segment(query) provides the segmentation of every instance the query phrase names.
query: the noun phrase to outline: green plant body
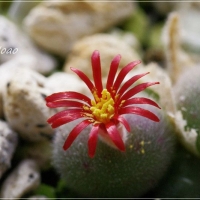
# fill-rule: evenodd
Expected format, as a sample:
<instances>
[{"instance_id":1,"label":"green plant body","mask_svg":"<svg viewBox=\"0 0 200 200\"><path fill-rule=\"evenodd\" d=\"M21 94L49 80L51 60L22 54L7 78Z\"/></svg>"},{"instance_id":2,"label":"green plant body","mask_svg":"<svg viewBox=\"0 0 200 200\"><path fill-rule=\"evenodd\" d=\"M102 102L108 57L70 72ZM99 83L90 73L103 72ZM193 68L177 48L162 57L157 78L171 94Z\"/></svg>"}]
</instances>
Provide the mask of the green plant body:
<instances>
[{"instance_id":1,"label":"green plant body","mask_svg":"<svg viewBox=\"0 0 200 200\"><path fill-rule=\"evenodd\" d=\"M54 141L53 162L55 167L60 174L62 179L66 182L66 186L73 191L77 192L81 197L113 197L123 198L126 197L139 197L155 186L166 171L173 155L175 140L173 123L171 121L162 111L156 109L152 110L159 116L161 122L157 123L153 122L143 117L132 115L126 115L126 118L129 123L132 131L129 133L125 144L126 150L125 152L121 152L113 148L98 140L97 151L95 156L92 160L87 153L87 144L89 129L87 128L79 135L70 148L66 152L62 148L63 142L69 133L75 122L73 122L58 129Z\"/></svg>"},{"instance_id":2,"label":"green plant body","mask_svg":"<svg viewBox=\"0 0 200 200\"><path fill-rule=\"evenodd\" d=\"M198 151L200 152L200 135L199 137L200 131L200 114L199 116L200 109L199 104L200 106L200 69L198 66L192 68L188 70L184 73L182 74L174 87L174 91L176 102L177 107L179 111L181 111L183 118L186 122L185 127L184 126L185 131L190 131L193 129L197 134L196 146Z\"/></svg>"}]
</instances>

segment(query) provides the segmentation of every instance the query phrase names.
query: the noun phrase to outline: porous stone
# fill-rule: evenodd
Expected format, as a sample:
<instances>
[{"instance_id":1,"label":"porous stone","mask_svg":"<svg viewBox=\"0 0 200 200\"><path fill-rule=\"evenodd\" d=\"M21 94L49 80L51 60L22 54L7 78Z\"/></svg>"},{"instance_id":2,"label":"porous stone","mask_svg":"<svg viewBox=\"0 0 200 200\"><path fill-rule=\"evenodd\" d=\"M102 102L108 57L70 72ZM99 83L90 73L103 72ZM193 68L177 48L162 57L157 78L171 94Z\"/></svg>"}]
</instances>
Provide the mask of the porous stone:
<instances>
[{"instance_id":1,"label":"porous stone","mask_svg":"<svg viewBox=\"0 0 200 200\"><path fill-rule=\"evenodd\" d=\"M51 89L52 93L67 91L76 91L85 94L89 93L89 89L86 86L80 79L79 77L73 74L69 74L65 72L57 72L48 77L46 82L45 83L45 87Z\"/></svg>"},{"instance_id":2,"label":"porous stone","mask_svg":"<svg viewBox=\"0 0 200 200\"><path fill-rule=\"evenodd\" d=\"M5 117L12 128L18 132L21 138L31 141L36 141L49 140L53 133L53 131L46 121L54 113L54 109L50 109L46 106L45 97L52 92L46 88L44 88L44 84L46 80L46 78L40 74L36 72L29 69L23 69L19 69L7 84L7 88L3 94L3 102Z\"/></svg>"},{"instance_id":3,"label":"porous stone","mask_svg":"<svg viewBox=\"0 0 200 200\"><path fill-rule=\"evenodd\" d=\"M98 32L101 32L121 22L132 14L134 6L134 2L115 2L103 1L105 2L97 1L88 1L84 0L80 2L72 1L61 2L57 1L49 1L43 2L34 8L25 19L24 22L27 31L38 44L49 51L59 55L65 57L68 52L72 47L73 43L84 36L91 35Z\"/></svg>"},{"instance_id":4,"label":"porous stone","mask_svg":"<svg viewBox=\"0 0 200 200\"><path fill-rule=\"evenodd\" d=\"M118 38L124 42L133 49L137 52L138 52L142 54L143 52L141 44L136 36L133 32L125 30L120 29L115 27L116 28L110 29L112 30L107 33Z\"/></svg>"},{"instance_id":5,"label":"porous stone","mask_svg":"<svg viewBox=\"0 0 200 200\"><path fill-rule=\"evenodd\" d=\"M45 74L51 72L56 66L56 62L54 58L38 48L23 31L19 29L16 25L5 17L4 16L0 16L0 22L1 26L0 33L0 52L1 56L0 59L0 64L21 56L27 57L28 56L32 56L32 60L35 64L31 66L33 69L41 73Z\"/></svg>"},{"instance_id":6,"label":"porous stone","mask_svg":"<svg viewBox=\"0 0 200 200\"><path fill-rule=\"evenodd\" d=\"M0 179L5 171L10 168L11 164L11 160L13 156L13 154L16 148L18 141L17 133L12 130L8 124L4 121L0 120Z\"/></svg>"},{"instance_id":7,"label":"porous stone","mask_svg":"<svg viewBox=\"0 0 200 200\"><path fill-rule=\"evenodd\" d=\"M90 79L93 79L92 74L91 60L91 56L94 50L98 50L100 52L102 71L102 76L103 78L107 77L110 64L114 57L119 54L121 55L121 59L120 63L119 68L120 69L129 63L133 61L141 59L137 52L133 49L126 43L122 40L117 37L107 34L96 34L92 36L90 36L84 37L84 38L76 42L73 47L71 52L68 57L67 61L65 64L64 69L67 73L71 73L70 67L73 67L83 71Z\"/></svg>"},{"instance_id":8,"label":"porous stone","mask_svg":"<svg viewBox=\"0 0 200 200\"><path fill-rule=\"evenodd\" d=\"M137 81L137 85L138 84L146 82L159 82L159 84L154 85L151 87L142 92L146 93L156 101L161 107L163 109L167 112L167 114L171 116L175 114L176 109L173 91L172 90L172 82L167 72L163 69L157 63L153 62L151 62L143 67L139 67L139 66L134 69L125 77L124 82L128 81L131 77L137 74L140 74L148 72L150 73L148 74ZM135 86L135 84L132 85Z\"/></svg>"},{"instance_id":9,"label":"porous stone","mask_svg":"<svg viewBox=\"0 0 200 200\"><path fill-rule=\"evenodd\" d=\"M27 56L20 55L22 56L17 56L17 57L6 62L0 65L0 118L2 118L4 116L3 111L3 103L2 96L3 92L5 89L8 82L10 82L10 80L16 73L20 68L29 68L34 69L38 64L34 56L32 55L25 55Z\"/></svg>"},{"instance_id":10,"label":"porous stone","mask_svg":"<svg viewBox=\"0 0 200 200\"><path fill-rule=\"evenodd\" d=\"M37 165L33 160L29 159L30 160L26 159L28 160L23 160L17 167L14 171L11 172L11 173L6 179L3 183L2 186L0 193L0 197L3 198L8 198L11 200L13 200L17 198L21 198L22 196L35 189L39 186L40 182L40 173L38 169Z\"/></svg>"}]
</instances>

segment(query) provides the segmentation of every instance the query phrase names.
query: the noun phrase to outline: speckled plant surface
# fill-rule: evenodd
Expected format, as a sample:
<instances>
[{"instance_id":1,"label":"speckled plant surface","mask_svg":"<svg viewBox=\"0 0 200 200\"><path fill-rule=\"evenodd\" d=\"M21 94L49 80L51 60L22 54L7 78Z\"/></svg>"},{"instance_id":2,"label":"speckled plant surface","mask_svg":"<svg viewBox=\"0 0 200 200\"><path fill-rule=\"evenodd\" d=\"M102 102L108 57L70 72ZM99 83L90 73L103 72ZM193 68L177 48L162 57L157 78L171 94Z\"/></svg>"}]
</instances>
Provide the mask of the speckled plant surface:
<instances>
[{"instance_id":1,"label":"speckled plant surface","mask_svg":"<svg viewBox=\"0 0 200 200\"><path fill-rule=\"evenodd\" d=\"M200 162L200 127L199 123L200 79L199 61L200 45L200 27L198 21L200 17L200 2L150 2L112 1L32 1L22 2L14 1L0 1L0 189L0 198L9 199L35 199L110 198L200 198L200 174L199 170Z\"/></svg>"}]
</instances>

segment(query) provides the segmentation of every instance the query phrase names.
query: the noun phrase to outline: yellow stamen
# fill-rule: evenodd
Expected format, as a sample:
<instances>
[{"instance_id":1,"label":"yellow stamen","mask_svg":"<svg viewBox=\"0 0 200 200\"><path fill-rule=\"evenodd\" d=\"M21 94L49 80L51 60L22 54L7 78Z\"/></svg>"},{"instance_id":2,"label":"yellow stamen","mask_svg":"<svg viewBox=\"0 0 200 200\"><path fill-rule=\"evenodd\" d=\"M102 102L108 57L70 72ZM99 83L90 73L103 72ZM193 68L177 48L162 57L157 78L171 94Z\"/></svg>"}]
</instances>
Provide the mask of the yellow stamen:
<instances>
[{"instance_id":1,"label":"yellow stamen","mask_svg":"<svg viewBox=\"0 0 200 200\"><path fill-rule=\"evenodd\" d=\"M103 89L102 94L101 92L102 96L100 99L95 91L93 94L94 98L94 100L91 100L92 107L91 105L90 109L92 112L93 117L96 119L94 120L104 123L110 122L108 121L113 117L115 110L114 105L114 101L110 93L106 90L108 89Z\"/></svg>"},{"instance_id":2,"label":"yellow stamen","mask_svg":"<svg viewBox=\"0 0 200 200\"><path fill-rule=\"evenodd\" d=\"M96 101L97 102L100 100L98 96L96 91L94 91L93 94L94 98ZM94 101L93 99L92 101Z\"/></svg>"},{"instance_id":3,"label":"yellow stamen","mask_svg":"<svg viewBox=\"0 0 200 200\"><path fill-rule=\"evenodd\" d=\"M120 107L124 104L125 100L122 100L119 106Z\"/></svg>"},{"instance_id":4,"label":"yellow stamen","mask_svg":"<svg viewBox=\"0 0 200 200\"><path fill-rule=\"evenodd\" d=\"M83 108L84 110L88 111L90 108L88 106L84 105Z\"/></svg>"}]
</instances>

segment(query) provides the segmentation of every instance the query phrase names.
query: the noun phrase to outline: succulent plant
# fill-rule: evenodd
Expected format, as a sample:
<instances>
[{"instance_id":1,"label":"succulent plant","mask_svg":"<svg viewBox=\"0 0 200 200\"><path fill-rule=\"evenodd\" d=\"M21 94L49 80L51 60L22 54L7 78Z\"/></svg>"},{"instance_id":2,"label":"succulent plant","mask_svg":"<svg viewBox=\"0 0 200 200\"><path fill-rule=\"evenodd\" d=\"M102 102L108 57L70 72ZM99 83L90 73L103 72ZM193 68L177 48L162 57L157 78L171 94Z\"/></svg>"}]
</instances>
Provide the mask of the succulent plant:
<instances>
[{"instance_id":1,"label":"succulent plant","mask_svg":"<svg viewBox=\"0 0 200 200\"><path fill-rule=\"evenodd\" d=\"M62 150L63 143L76 122L74 122L59 128L56 133L53 148L53 162L55 167L60 174L62 179L65 180L67 187L76 192L81 196L90 197L139 197L149 190L156 186L161 177L164 175L170 163L174 150L174 131L171 120L160 111L159 114L160 122L158 123L153 122L143 117L132 115L127 115L126 118L130 125L131 130L125 143L126 152L117 151L99 140L96 154L93 159L89 158L87 154L88 149L86 145L90 128L87 128L79 135L70 148L66 151Z\"/></svg>"},{"instance_id":2,"label":"succulent plant","mask_svg":"<svg viewBox=\"0 0 200 200\"><path fill-rule=\"evenodd\" d=\"M116 75L120 59L119 55L114 58L111 64L105 90L103 87L101 77L101 71L100 56L98 51L94 51L91 58L94 81L94 85L82 71L72 68L72 69L84 82L90 90L93 96L94 100L80 93L69 91L56 93L46 97L47 106L51 108L60 107L66 107L66 109L49 118L48 121L53 128L61 127L56 130L56 134L54 143L53 162L56 168L60 173L69 188L86 197L138 197L155 186L166 170L173 154L174 141L174 127L170 118L163 112L155 101L149 98L137 96L133 97L147 88L159 82L147 82L132 86L140 78L149 73L136 74L121 85L125 77L140 61L131 62L127 65Z\"/></svg>"},{"instance_id":3,"label":"succulent plant","mask_svg":"<svg viewBox=\"0 0 200 200\"><path fill-rule=\"evenodd\" d=\"M174 87L174 91L176 104L178 110L176 116L176 123L180 130L180 137L184 145L191 151L197 155L200 156L200 122L199 124L200 118L200 114L199 116L200 109L199 104L200 106L200 70L199 66L194 66L196 67L191 68L180 75L180 77Z\"/></svg>"}]
</instances>

